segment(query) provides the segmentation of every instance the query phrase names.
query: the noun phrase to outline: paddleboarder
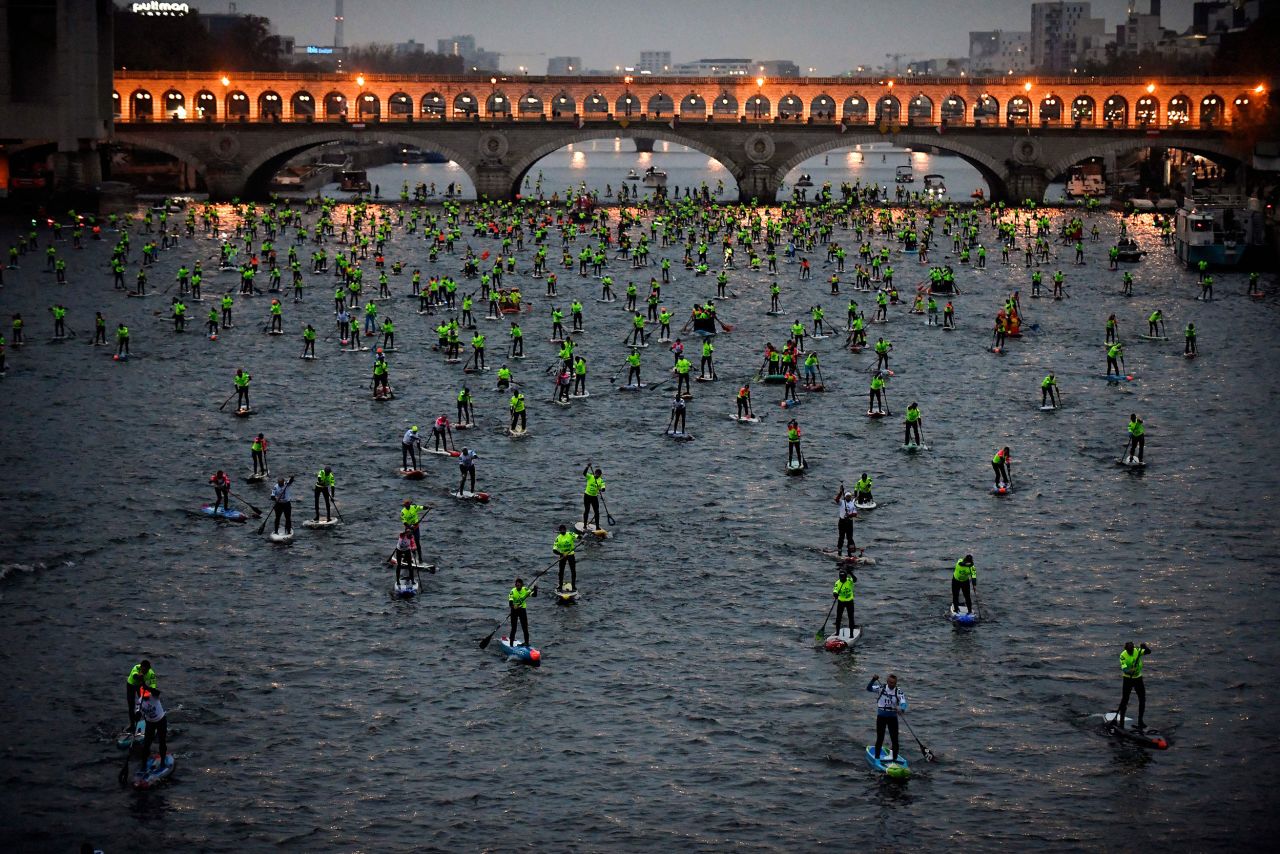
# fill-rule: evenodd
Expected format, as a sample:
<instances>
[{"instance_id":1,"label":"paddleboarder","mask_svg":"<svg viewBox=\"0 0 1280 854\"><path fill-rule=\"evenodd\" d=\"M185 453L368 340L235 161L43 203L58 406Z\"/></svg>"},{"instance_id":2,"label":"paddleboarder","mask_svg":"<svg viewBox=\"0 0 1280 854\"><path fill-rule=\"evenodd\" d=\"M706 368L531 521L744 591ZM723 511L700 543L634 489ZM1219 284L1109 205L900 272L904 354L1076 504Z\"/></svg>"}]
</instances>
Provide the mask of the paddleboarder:
<instances>
[{"instance_id":1,"label":"paddleboarder","mask_svg":"<svg viewBox=\"0 0 1280 854\"><path fill-rule=\"evenodd\" d=\"M751 398L750 383L746 382L738 391L736 396L737 416L739 420L745 419L749 419L754 417L751 411Z\"/></svg>"},{"instance_id":2,"label":"paddleboarder","mask_svg":"<svg viewBox=\"0 0 1280 854\"><path fill-rule=\"evenodd\" d=\"M1136 730L1141 733L1145 728L1144 718L1145 708L1145 689L1142 675L1145 655L1152 653L1150 647L1144 642L1135 647L1134 642L1128 641L1119 656L1122 675L1122 697L1117 712L1117 724L1123 728L1128 703L1131 693L1136 693L1138 700L1138 718Z\"/></svg>"},{"instance_id":3,"label":"paddleboarder","mask_svg":"<svg viewBox=\"0 0 1280 854\"><path fill-rule=\"evenodd\" d=\"M417 453L421 446L418 426L413 424L405 433L402 438L402 471L410 471L417 470L419 466Z\"/></svg>"},{"instance_id":4,"label":"paddleboarder","mask_svg":"<svg viewBox=\"0 0 1280 854\"><path fill-rule=\"evenodd\" d=\"M976 571L972 554L967 554L954 565L951 587L952 595L952 613L959 613L959 598L962 592L965 602L966 612L972 614L972 594L976 592Z\"/></svg>"},{"instance_id":5,"label":"paddleboarder","mask_svg":"<svg viewBox=\"0 0 1280 854\"><path fill-rule=\"evenodd\" d=\"M1131 413L1127 428L1129 439L1125 460L1142 462L1145 446L1145 426L1143 420L1134 413Z\"/></svg>"},{"instance_id":6,"label":"paddleboarder","mask_svg":"<svg viewBox=\"0 0 1280 854\"><path fill-rule=\"evenodd\" d=\"M222 470L217 470L215 474L210 477L210 483L215 490L215 503L214 508L215 514L220 506L224 509L229 509L230 477Z\"/></svg>"},{"instance_id":7,"label":"paddleboarder","mask_svg":"<svg viewBox=\"0 0 1280 854\"><path fill-rule=\"evenodd\" d=\"M844 490L843 483L834 500L838 505L838 539L836 551L837 556L842 547L846 547L846 554L849 558L854 556L856 547L853 534L853 521L858 515L856 504L853 493Z\"/></svg>"},{"instance_id":8,"label":"paddleboarder","mask_svg":"<svg viewBox=\"0 0 1280 854\"><path fill-rule=\"evenodd\" d=\"M855 627L854 620L854 605L856 576L845 569L840 569L838 578L833 587L832 595L836 602L836 611L835 634L839 637L842 623L842 616L847 612L849 621L850 635Z\"/></svg>"},{"instance_id":9,"label":"paddleboarder","mask_svg":"<svg viewBox=\"0 0 1280 854\"><path fill-rule=\"evenodd\" d=\"M412 535L414 542L414 548L418 561L422 561L421 547L420 524L421 515L427 508L421 505L415 505L408 499L404 499L400 513L402 523Z\"/></svg>"},{"instance_id":10,"label":"paddleboarder","mask_svg":"<svg viewBox=\"0 0 1280 854\"><path fill-rule=\"evenodd\" d=\"M905 431L904 440L904 445L911 445L914 436L914 444L918 446L923 444L921 437L920 427L922 423L922 419L920 411L916 402L912 402L907 409L904 418L904 427Z\"/></svg>"},{"instance_id":11,"label":"paddleboarder","mask_svg":"<svg viewBox=\"0 0 1280 854\"><path fill-rule=\"evenodd\" d=\"M518 623L523 631L524 646L530 646L526 604L528 597L537 595L537 585L530 589L525 586L522 578L517 577L509 594L509 604L511 625L509 639L512 646L516 645L515 634Z\"/></svg>"},{"instance_id":12,"label":"paddleboarder","mask_svg":"<svg viewBox=\"0 0 1280 854\"><path fill-rule=\"evenodd\" d=\"M319 522L319 511L321 497L324 497L326 521L332 521L331 508L331 501L335 501L335 485L336 479L328 465L317 473L314 488L315 512L314 521Z\"/></svg>"},{"instance_id":13,"label":"paddleboarder","mask_svg":"<svg viewBox=\"0 0 1280 854\"><path fill-rule=\"evenodd\" d=\"M406 579L412 583L414 575L413 555L416 547L416 539L411 528L407 525L398 537L396 548L396 580L397 584Z\"/></svg>"},{"instance_id":14,"label":"paddleboarder","mask_svg":"<svg viewBox=\"0 0 1280 854\"><path fill-rule=\"evenodd\" d=\"M876 705L877 713L875 755L880 756L883 743L887 730L891 743L892 761L897 761L899 750L899 735L898 714L907 712L908 706L905 694L897 685L897 675L890 673L884 684L880 683L878 675L873 675L865 690L877 694Z\"/></svg>"},{"instance_id":15,"label":"paddleboarder","mask_svg":"<svg viewBox=\"0 0 1280 854\"><path fill-rule=\"evenodd\" d=\"M295 478L291 477L287 482L283 478L279 478L276 485L272 488L271 497L273 501L274 519L274 533L279 534L281 516L285 518L286 534L292 534L291 508L292 500L289 488Z\"/></svg>"},{"instance_id":16,"label":"paddleboarder","mask_svg":"<svg viewBox=\"0 0 1280 854\"><path fill-rule=\"evenodd\" d=\"M1007 446L996 452L992 460L992 464L995 476L995 486L998 490L1009 486L1009 477L1008 464L1011 458L1010 450Z\"/></svg>"},{"instance_id":17,"label":"paddleboarder","mask_svg":"<svg viewBox=\"0 0 1280 854\"><path fill-rule=\"evenodd\" d=\"M126 680L126 695L127 709L130 720L129 728L130 732L139 720L139 714L137 710L138 696L142 688L156 689L158 679L150 661L143 658L139 663L133 666Z\"/></svg>"},{"instance_id":18,"label":"paddleboarder","mask_svg":"<svg viewBox=\"0 0 1280 854\"><path fill-rule=\"evenodd\" d=\"M606 487L602 469L598 467L593 470L589 460L581 473L585 478L585 484L583 498L583 527L588 528L588 516L593 515L593 526L599 529L600 497Z\"/></svg>"},{"instance_id":19,"label":"paddleboarder","mask_svg":"<svg viewBox=\"0 0 1280 854\"><path fill-rule=\"evenodd\" d=\"M566 525L560 524L553 546L553 552L559 557L559 579L556 591L561 591L564 587L564 574L566 562L570 569L570 577L571 589L576 590L576 562L575 551L578 539L577 534L573 532L569 532Z\"/></svg>"},{"instance_id":20,"label":"paddleboarder","mask_svg":"<svg viewBox=\"0 0 1280 854\"><path fill-rule=\"evenodd\" d=\"M475 479L476 475L475 462L477 453L464 446L459 455L460 479L458 490L459 495L463 494L468 478L470 479L470 493L475 494Z\"/></svg>"},{"instance_id":21,"label":"paddleboarder","mask_svg":"<svg viewBox=\"0 0 1280 854\"><path fill-rule=\"evenodd\" d=\"M158 739L159 753L154 757L161 762L168 755L167 746L167 720L165 710L159 699L159 690L153 686L148 687L140 687L138 691L138 714L145 722L145 731L143 747L143 766L145 767L148 758L152 757L151 749L153 742Z\"/></svg>"},{"instance_id":22,"label":"paddleboarder","mask_svg":"<svg viewBox=\"0 0 1280 854\"><path fill-rule=\"evenodd\" d=\"M237 409L241 411L250 409L249 396L249 387L252 377L242 369L237 369L234 379L234 383L237 397Z\"/></svg>"}]
</instances>

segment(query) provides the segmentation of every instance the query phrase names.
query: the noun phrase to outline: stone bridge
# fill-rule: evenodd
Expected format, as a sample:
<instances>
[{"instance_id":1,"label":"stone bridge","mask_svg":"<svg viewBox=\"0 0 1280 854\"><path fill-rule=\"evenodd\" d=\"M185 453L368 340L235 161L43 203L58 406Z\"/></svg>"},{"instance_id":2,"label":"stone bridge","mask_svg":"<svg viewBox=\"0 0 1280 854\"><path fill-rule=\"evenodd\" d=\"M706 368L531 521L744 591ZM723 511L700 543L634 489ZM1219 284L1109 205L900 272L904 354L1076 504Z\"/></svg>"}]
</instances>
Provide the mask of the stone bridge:
<instances>
[{"instance_id":1,"label":"stone bridge","mask_svg":"<svg viewBox=\"0 0 1280 854\"><path fill-rule=\"evenodd\" d=\"M1231 130L1248 123L1268 84L1227 78L1145 81L1084 78L912 79L803 78L768 81L763 78L436 78L303 74L210 76L196 73L116 72L116 142L167 152L196 170L214 198L262 195L281 164L310 148L335 141L382 141L408 144L446 155L468 174L481 197L507 199L518 193L525 173L543 156L574 142L599 138L661 139L698 150L722 163L738 182L742 200L773 201L787 172L811 156L861 143L884 142L911 148L934 147L960 156L980 170L996 199L1042 198L1048 183L1079 161L1151 147L1188 149L1219 161L1247 159L1249 151Z\"/></svg>"}]
</instances>

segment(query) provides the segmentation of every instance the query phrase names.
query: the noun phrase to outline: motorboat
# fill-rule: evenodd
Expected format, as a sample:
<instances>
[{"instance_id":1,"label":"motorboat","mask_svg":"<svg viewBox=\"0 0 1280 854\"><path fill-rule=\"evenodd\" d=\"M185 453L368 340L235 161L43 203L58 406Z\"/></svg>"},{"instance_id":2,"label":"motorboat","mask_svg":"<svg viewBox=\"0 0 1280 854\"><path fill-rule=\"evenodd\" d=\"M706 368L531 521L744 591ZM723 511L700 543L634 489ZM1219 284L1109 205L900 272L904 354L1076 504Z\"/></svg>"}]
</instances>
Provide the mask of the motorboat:
<instances>
[{"instance_id":1,"label":"motorboat","mask_svg":"<svg viewBox=\"0 0 1280 854\"><path fill-rule=\"evenodd\" d=\"M915 179L910 165L897 166L895 172L895 183L900 184L907 184L914 183Z\"/></svg>"},{"instance_id":2,"label":"motorboat","mask_svg":"<svg viewBox=\"0 0 1280 854\"><path fill-rule=\"evenodd\" d=\"M668 177L666 172L659 170L652 165L646 169L642 181L643 186L654 188L666 187Z\"/></svg>"},{"instance_id":3,"label":"motorboat","mask_svg":"<svg viewBox=\"0 0 1280 854\"><path fill-rule=\"evenodd\" d=\"M795 183L794 186L801 187L810 187L814 186L813 182L810 175L806 173L802 173L799 178Z\"/></svg>"},{"instance_id":4,"label":"motorboat","mask_svg":"<svg viewBox=\"0 0 1280 854\"><path fill-rule=\"evenodd\" d=\"M939 174L926 174L924 177L924 191L926 195L931 198L943 198L946 194L946 189L943 176Z\"/></svg>"}]
</instances>

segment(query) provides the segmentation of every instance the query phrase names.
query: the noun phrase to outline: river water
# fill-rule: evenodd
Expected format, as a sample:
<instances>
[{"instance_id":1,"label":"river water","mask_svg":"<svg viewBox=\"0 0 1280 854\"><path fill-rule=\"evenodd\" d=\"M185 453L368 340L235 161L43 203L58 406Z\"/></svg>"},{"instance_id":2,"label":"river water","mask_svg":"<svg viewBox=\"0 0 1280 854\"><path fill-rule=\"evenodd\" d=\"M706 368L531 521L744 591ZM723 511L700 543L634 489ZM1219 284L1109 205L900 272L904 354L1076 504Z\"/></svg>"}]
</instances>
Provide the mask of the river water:
<instances>
[{"instance_id":1,"label":"river water","mask_svg":"<svg viewBox=\"0 0 1280 854\"><path fill-rule=\"evenodd\" d=\"M1280 342L1275 301L1250 302L1242 274L1217 275L1218 302L1205 303L1144 218L1132 226L1150 256L1135 266L1135 297L1125 298L1104 260L1120 220L1099 215L1103 241L1086 244L1086 266L1062 258L1070 299L1033 301L1023 265L959 268L958 331L942 334L895 305L889 326L868 328L894 342L890 408L920 402L928 453L902 454L899 420L862 417L871 357L818 341L828 393L801 395L808 474L786 477L785 415L775 386L754 386L760 425L730 422L736 384L756 369L765 340L781 345L792 316L766 317L768 276L736 269L720 316L737 328L715 339L719 383L694 385L685 444L664 438L670 403L662 389L623 395L609 390L630 324L621 303L599 305L597 281L565 273L555 302L525 277L527 358L514 371L529 387L529 438L504 437L505 398L471 375L481 429L456 437L480 450L478 487L495 495L488 506L454 503L455 464L428 456L422 483L397 478L399 433L451 410L463 374L431 351L430 319L414 316L406 276L392 279L400 351L390 354L394 402L369 400L369 359L321 342L317 362L299 361L301 323L331 324L330 278L310 275L304 303L285 302L286 337L263 336L267 300L236 298L236 328L209 342L198 330L211 302L191 305L195 331L177 337L166 320L168 296L125 300L105 273L109 241L58 250L69 259L70 285L55 287L36 254L4 275L3 312L27 317L30 346L10 352L3 393L0 632L5 743L0 840L6 850L68 850L88 839L109 852L132 850L813 850L838 847L1078 850L1267 848L1276 826L1277 577L1275 413ZM572 609L553 605L547 576L529 614L541 669L506 663L477 644L503 618L512 577L545 567L556 525L578 519L585 460L605 468L614 538L579 548L582 600ZM245 527L193 519L214 468L229 469L236 494L264 507L267 492L243 481L255 432L270 438L272 473L298 475L298 516L305 517L312 472L333 466L344 523L277 547ZM175 776L150 794L117 787L123 678L142 655L154 661L170 714ZM814 649L834 579L835 489L870 472L880 506L857 520L857 541L877 563L858 568L858 619L867 633L852 655ZM909 721L939 761L927 765L905 729L903 747L918 773L904 786L873 775L860 758L875 723L868 678L896 671L913 707ZM1170 750L1150 752L1105 736L1098 716L1119 702L1118 652L1127 639L1149 642L1147 722L1169 734ZM590 398L563 409L549 403L549 306L584 299ZM402 497L432 501L423 550L440 567L416 602L392 601L388 566ZM968 551L977 559L983 623L963 632L945 620L951 564ZM828 297L821 252L809 284L780 262L783 305L801 318L816 303L840 326L848 296ZM987 352L991 314L1018 287L1029 332L1000 356ZM135 358L124 364L85 344L95 309L131 327ZM1114 386L1101 379L1104 319L1116 313L1135 382ZM150 277L159 292L180 262L214 264L216 241L201 237L162 254ZM681 320L714 286L685 272L673 245L673 282L662 294ZM456 275L457 257L427 263L421 238L397 232L387 258ZM1131 411L1148 424L1145 472L1117 466ZM253 373L253 418L218 411L238 366ZM1015 492L991 496L989 457L1001 445L1013 447ZM64 302L78 340L49 344L52 302ZM1056 371L1065 408L1040 412L1038 381ZM1140 341L1147 313L1162 307L1174 341ZM664 380L669 357L659 345L643 351L645 380ZM924 269L894 250L900 288L909 293ZM1195 321L1202 355L1184 361L1179 330ZM507 324L480 320L496 364ZM633 275L619 259L611 267L620 289ZM206 294L235 279L208 273Z\"/></svg>"}]
</instances>

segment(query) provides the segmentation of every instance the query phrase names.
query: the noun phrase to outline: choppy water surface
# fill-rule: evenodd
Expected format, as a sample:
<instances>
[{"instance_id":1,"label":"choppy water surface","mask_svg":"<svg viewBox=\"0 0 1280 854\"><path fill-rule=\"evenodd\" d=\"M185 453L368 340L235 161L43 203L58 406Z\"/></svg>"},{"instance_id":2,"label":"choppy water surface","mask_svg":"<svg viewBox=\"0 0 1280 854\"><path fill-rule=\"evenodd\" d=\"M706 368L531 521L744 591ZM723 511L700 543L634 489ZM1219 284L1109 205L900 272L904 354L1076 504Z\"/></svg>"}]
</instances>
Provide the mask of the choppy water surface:
<instances>
[{"instance_id":1,"label":"choppy water surface","mask_svg":"<svg viewBox=\"0 0 1280 854\"><path fill-rule=\"evenodd\" d=\"M260 335L268 300L236 298L236 327L212 343L197 331L211 303L192 304L193 333L172 335L165 296L128 301L110 288L106 240L78 252L63 244L72 284L59 289L34 255L4 277L3 313L23 312L32 344L10 354L3 385L0 636L6 740L0 841L9 849L66 850L86 838L109 850L353 850L803 850L874 840L889 848L960 846L1050 849L1261 846L1276 826L1276 452L1273 426L1280 350L1275 303L1247 300L1243 275L1218 275L1218 301L1207 305L1144 220L1133 225L1149 254L1129 299L1103 261L1119 221L1105 216L1085 267L1064 263L1070 299L1033 301L1023 266L959 271L958 332L944 335L895 306L883 333L895 343L890 407L920 402L929 453L903 455L899 420L862 417L871 356L840 350L841 336L816 343L830 393L805 395L797 410L811 467L805 477L785 477L785 419L775 387L755 387L761 425L730 422L735 384L755 370L765 340L781 345L792 317L767 318L767 276L734 270L721 318L737 327L715 341L720 383L694 385L687 444L666 440L667 395L610 392L629 322L622 303L598 305L598 282L562 274L559 301L525 278L528 359L514 368L529 387L530 438L514 443L501 434L506 400L473 374L481 430L456 437L480 449L479 486L496 494L488 507L454 504L455 464L428 456L428 480L412 485L397 478L399 432L452 409L462 374L431 351L430 319L414 315L407 276L392 279L400 351L391 355L394 402L368 399L369 359L322 343L318 362L299 361L301 323L329 329L332 280L308 274L306 302L285 304L287 337ZM545 661L538 671L505 663L476 645L503 614L512 576L545 567L556 525L578 518L584 461L605 467L615 538L579 549L583 600L571 610L533 599L529 623ZM265 507L266 491L243 483L254 432L270 437L272 472L298 475L300 518L317 468L333 465L344 524L274 547L249 526L219 526L186 513L208 500L210 472L227 467L236 493ZM140 655L153 659L165 691L178 770L169 785L145 795L116 787L123 678ZM857 612L867 636L851 656L813 649L834 581L835 489L870 472L881 506L856 522L857 540L878 563L859 569ZM859 757L875 723L867 679L893 671L903 680L916 732L939 757L902 788L873 777ZM1130 638L1149 641L1147 722L1169 732L1171 750L1151 754L1103 735L1097 715L1119 702L1118 649ZM549 309L575 296L585 301L591 397L564 410L549 404ZM433 501L424 550L440 567L417 602L392 602L388 567L402 497ZM951 564L967 551L977 559L984 624L962 633L944 620ZM810 284L781 264L782 302L800 318L817 303L839 324L847 297L828 297L821 253ZM1019 287L1029 332L1001 358L988 352L990 316ZM95 309L132 327L135 359L122 365L85 343ZM1116 312L1136 382L1117 387L1102 381L1104 319ZM160 291L181 262L213 264L216 242L202 237L163 254L150 279ZM1129 412L1147 419L1147 469L1136 475L1117 465ZM688 276L671 246L675 277L662 296L681 318L714 284ZM242 421L218 411L237 366L252 371L256 416ZM432 272L458 273L457 257L428 264L421 239L398 233L387 255ZM988 494L991 453L1012 445L1016 491L1004 499ZM1174 341L1150 344L1136 337L1152 308L1164 309ZM52 302L64 302L79 340L48 344ZM1042 414L1037 384L1056 371L1066 408ZM643 351L645 380L662 380L670 357L658 345ZM1178 332L1189 319L1200 329L1201 358L1184 361ZM903 293L924 277L913 256L894 255ZM495 353L507 324L480 321ZM205 292L231 287L234 277L209 273ZM620 289L633 273L612 261Z\"/></svg>"}]
</instances>

